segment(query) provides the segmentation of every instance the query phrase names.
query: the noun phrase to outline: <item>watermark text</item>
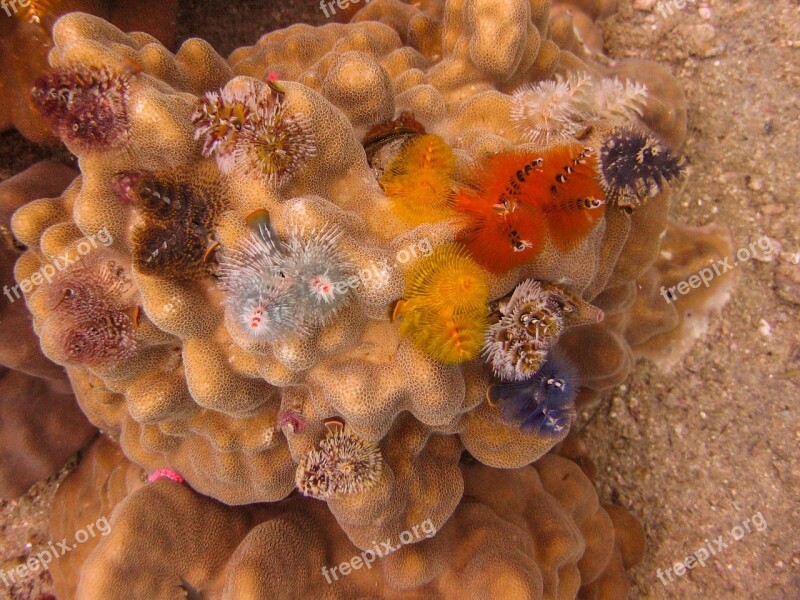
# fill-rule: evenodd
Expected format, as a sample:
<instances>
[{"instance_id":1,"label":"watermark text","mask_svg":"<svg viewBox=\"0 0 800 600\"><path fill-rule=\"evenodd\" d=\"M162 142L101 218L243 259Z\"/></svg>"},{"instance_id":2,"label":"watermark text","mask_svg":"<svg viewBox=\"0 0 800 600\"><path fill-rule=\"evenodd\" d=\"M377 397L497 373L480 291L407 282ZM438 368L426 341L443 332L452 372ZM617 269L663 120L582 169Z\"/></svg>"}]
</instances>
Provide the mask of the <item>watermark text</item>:
<instances>
[{"instance_id":1,"label":"watermark text","mask_svg":"<svg viewBox=\"0 0 800 600\"><path fill-rule=\"evenodd\" d=\"M90 235L80 241L77 245L77 251L79 256L71 255L69 251L65 252L60 261L56 258L52 257L52 263L45 264L29 277L22 280L13 287L3 285L3 292L11 303L21 297L20 289L25 295L44 282L51 283L54 276L59 272L79 261L93 249L98 248L98 242L107 248L114 242L109 230L105 227L98 232Z\"/></svg>"},{"instance_id":2,"label":"watermark text","mask_svg":"<svg viewBox=\"0 0 800 600\"><path fill-rule=\"evenodd\" d=\"M104 515L94 523L87 525L85 529L81 529L76 532L73 545L69 545L66 538L54 544L52 541L48 542L48 548L33 556L28 557L27 561L7 571L0 571L0 580L9 588L17 584L40 569L46 570L52 561L70 552L97 535L106 536L111 532L111 525Z\"/></svg>"},{"instance_id":3,"label":"watermark text","mask_svg":"<svg viewBox=\"0 0 800 600\"><path fill-rule=\"evenodd\" d=\"M760 532L768 527L766 520L760 511L730 530L728 534L724 534L712 540L704 539L705 543L683 559L665 570L658 568L656 574L661 582L665 587L674 581L673 574L678 577L684 576L688 570L692 570L698 566L704 567L707 561L734 541L739 541L754 529Z\"/></svg>"},{"instance_id":4,"label":"watermark text","mask_svg":"<svg viewBox=\"0 0 800 600\"><path fill-rule=\"evenodd\" d=\"M697 289L703 284L707 289L715 278L720 276L746 262L758 254L756 247L765 255L771 255L775 250L771 240L768 236L763 236L755 242L751 242L748 247L740 248L735 255L735 259L727 256L720 260L710 260L710 267L705 267L697 273L669 288L662 286L660 293L668 305L687 294L693 289Z\"/></svg>"},{"instance_id":5,"label":"watermark text","mask_svg":"<svg viewBox=\"0 0 800 600\"><path fill-rule=\"evenodd\" d=\"M435 536L436 530L431 520L428 519L420 524L415 525L409 530L403 531L399 536L399 544L393 545L390 540L380 542L380 548L378 543L373 541L372 546L349 560L331 568L323 566L321 572L329 585L338 580L340 575L347 576L354 570L360 569L365 565L367 569L371 569L373 563L378 557L382 558L398 550L404 545L410 544L423 537L429 538Z\"/></svg>"}]
</instances>

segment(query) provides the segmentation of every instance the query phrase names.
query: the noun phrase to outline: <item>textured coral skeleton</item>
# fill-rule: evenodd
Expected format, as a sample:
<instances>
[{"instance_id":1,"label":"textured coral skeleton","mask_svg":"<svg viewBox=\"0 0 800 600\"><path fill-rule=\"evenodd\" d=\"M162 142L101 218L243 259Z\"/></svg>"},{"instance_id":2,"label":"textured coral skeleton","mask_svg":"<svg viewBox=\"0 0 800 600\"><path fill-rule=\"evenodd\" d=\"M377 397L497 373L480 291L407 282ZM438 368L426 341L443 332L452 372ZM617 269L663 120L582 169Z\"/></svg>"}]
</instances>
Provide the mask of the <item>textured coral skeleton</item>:
<instances>
[{"instance_id":1,"label":"textured coral skeleton","mask_svg":"<svg viewBox=\"0 0 800 600\"><path fill-rule=\"evenodd\" d=\"M433 530L427 520L412 523L397 537L373 541L365 552L350 542L323 503L297 494L278 504L226 507L180 484L164 479L145 485L140 468L126 459L113 443L103 438L91 446L84 461L59 489L51 526L55 538L70 537L87 519L113 512L116 520L108 537L97 536L53 564L54 578L59 597L113 597L135 586L156 599L189 590L203 598L243 599L281 597L316 598L332 592L342 598L408 596L397 588L411 588L432 597L455 600L471 589L479 598L490 598L504 582L527 591L555 590L574 598L581 582L593 582L581 588L582 595L602 590L616 599L626 590L624 565L637 563L643 551L642 527L621 508L599 504L590 479L575 463L581 461L591 467L584 456L550 456L524 469L498 470L473 462L460 465L471 501L460 504L453 516L440 530ZM327 577L323 568L355 559L373 567ZM122 548L142 558L138 568L121 573L114 558ZM408 562L433 566L431 571L408 567ZM76 518L72 506L85 506L83 516ZM510 503L497 503L496 495L514 498ZM170 569L157 568L168 557L172 557ZM506 573L502 580L491 575L497 568ZM536 552L536 545L547 545L549 552ZM520 549L527 553L527 560L519 561ZM479 564L464 570L471 560Z\"/></svg>"},{"instance_id":2,"label":"textured coral skeleton","mask_svg":"<svg viewBox=\"0 0 800 600\"><path fill-rule=\"evenodd\" d=\"M86 14L66 15L55 24L52 70L33 91L41 111L81 162L83 175L59 197L31 202L15 214L13 235L28 248L17 264L17 278L24 277L51 254L73 245L82 233L109 224L116 245L48 290L35 290L26 296L45 353L67 369L84 412L148 473L168 469L187 482L186 499L243 519L255 502L306 508L357 549L397 535L425 518L437 529L477 517L462 496L488 493L469 489L471 479L540 485L533 475L503 473L541 459L568 436L580 401L625 379L635 346L679 323L675 307L660 302L655 317L637 287L662 244L673 183L683 175L681 156L662 139L681 140L685 106L680 98L562 50L548 37L548 2L512 0L514 10L492 11L490 1L409 3L373 0L348 25L296 26L267 35L223 61L209 46L188 40L176 57L159 47L159 61L152 60L153 45ZM613 537L592 569L571 567L569 576L531 564L515 572L511 585L526 597L572 597L611 576ZM425 542L404 549L386 590L447 586L443 571L413 574L408 565ZM112 570L86 566L76 597L86 600L114 587ZM183 572L170 574L172 588L204 589ZM432 251L398 262L397 256L426 239ZM375 265L396 265L378 282L363 276ZM94 552L88 565L105 564L109 543ZM671 81L667 74L651 66L641 77ZM86 52L102 69L75 67ZM513 31L509 44L496 44L495 31ZM586 494L588 512L599 515L593 490ZM161 590L164 575L147 579Z\"/></svg>"}]
</instances>

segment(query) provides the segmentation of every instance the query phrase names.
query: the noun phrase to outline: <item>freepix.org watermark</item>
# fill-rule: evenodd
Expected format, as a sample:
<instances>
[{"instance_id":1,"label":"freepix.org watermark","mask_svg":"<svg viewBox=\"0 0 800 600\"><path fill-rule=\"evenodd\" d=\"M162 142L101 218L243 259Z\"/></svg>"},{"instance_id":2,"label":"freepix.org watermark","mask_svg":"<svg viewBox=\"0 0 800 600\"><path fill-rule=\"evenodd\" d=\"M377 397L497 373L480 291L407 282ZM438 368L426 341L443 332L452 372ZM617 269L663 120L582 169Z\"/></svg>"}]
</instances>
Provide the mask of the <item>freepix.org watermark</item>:
<instances>
[{"instance_id":1,"label":"freepix.org watermark","mask_svg":"<svg viewBox=\"0 0 800 600\"><path fill-rule=\"evenodd\" d=\"M113 243L113 238L105 226L96 234L92 234L81 240L77 245L78 256L70 255L69 251L65 252L60 261L54 257L51 263L44 264L40 269L11 288L7 285L3 286L3 292L11 303L17 299L21 298L20 289L26 294L36 287L46 282L50 283L57 272L61 271L77 262L98 246L98 242L106 248Z\"/></svg>"},{"instance_id":2,"label":"freepix.org watermark","mask_svg":"<svg viewBox=\"0 0 800 600\"><path fill-rule=\"evenodd\" d=\"M371 569L373 563L378 557L382 558L398 550L403 546L411 543L424 537L429 538L435 535L436 529L431 520L428 519L420 524L415 525L409 530L403 531L399 536L400 544L392 545L391 540L381 542L379 547L378 543L372 541L372 547L363 551L349 560L331 568L323 566L321 572L329 585L338 580L337 569L341 576L347 576L354 570L359 570L365 565L367 569Z\"/></svg>"},{"instance_id":3,"label":"freepix.org watermark","mask_svg":"<svg viewBox=\"0 0 800 600\"><path fill-rule=\"evenodd\" d=\"M429 256L433 251L433 247L429 239L425 238L413 243L397 251L395 255L395 263L390 265L390 258L386 258L379 262L374 263L369 267L343 281L331 282L331 292L339 295L347 293L349 289L356 289L360 287L383 286L389 281L391 272L399 266L422 256Z\"/></svg>"},{"instance_id":4,"label":"freepix.org watermark","mask_svg":"<svg viewBox=\"0 0 800 600\"><path fill-rule=\"evenodd\" d=\"M30 575L36 573L39 569L46 570L51 562L73 550L98 534L105 536L111 532L111 527L106 517L102 516L95 523L91 523L75 533L74 543L70 546L65 538L54 545L52 541L48 542L48 548L40 552L35 556L29 557L25 563L19 565L15 568L7 571L0 571L0 581L1 579L7 588L16 585Z\"/></svg>"},{"instance_id":5,"label":"freepix.org watermark","mask_svg":"<svg viewBox=\"0 0 800 600\"><path fill-rule=\"evenodd\" d=\"M677 300L682 296L687 294L693 289L697 289L703 284L707 289L714 278L722 275L748 261L759 254L756 247L766 256L773 254L775 250L769 237L763 235L755 242L751 242L748 247L741 248L737 251L735 260L727 256L720 260L709 261L711 266L701 269L698 273L675 285L668 288L662 286L660 292L665 301L669 304Z\"/></svg>"},{"instance_id":6,"label":"freepix.org watermark","mask_svg":"<svg viewBox=\"0 0 800 600\"><path fill-rule=\"evenodd\" d=\"M26 8L30 6L32 0L2 0L0 3L0 7L6 12L7 16L12 16L12 9L14 14L18 14L18 6L22 8Z\"/></svg>"},{"instance_id":7,"label":"freepix.org watermark","mask_svg":"<svg viewBox=\"0 0 800 600\"><path fill-rule=\"evenodd\" d=\"M695 4L697 0L659 0L656 5L655 9L662 18L665 19L686 7L687 4Z\"/></svg>"},{"instance_id":8,"label":"freepix.org watermark","mask_svg":"<svg viewBox=\"0 0 800 600\"><path fill-rule=\"evenodd\" d=\"M704 567L707 561L729 545L733 541L738 541L754 530L761 532L766 529L768 525L762 513L758 512L730 530L728 534L724 534L712 540L706 539L704 544L685 557L683 561L677 563L663 571L660 567L656 573L661 582L665 587L673 582L673 573L679 577L685 576L687 570L691 570L699 566Z\"/></svg>"},{"instance_id":9,"label":"freepix.org watermark","mask_svg":"<svg viewBox=\"0 0 800 600\"><path fill-rule=\"evenodd\" d=\"M321 0L320 7L327 19L336 14L336 6L341 10L346 10L351 5L356 5L360 4L362 0ZM364 5L368 4L371 0L363 0Z\"/></svg>"}]
</instances>

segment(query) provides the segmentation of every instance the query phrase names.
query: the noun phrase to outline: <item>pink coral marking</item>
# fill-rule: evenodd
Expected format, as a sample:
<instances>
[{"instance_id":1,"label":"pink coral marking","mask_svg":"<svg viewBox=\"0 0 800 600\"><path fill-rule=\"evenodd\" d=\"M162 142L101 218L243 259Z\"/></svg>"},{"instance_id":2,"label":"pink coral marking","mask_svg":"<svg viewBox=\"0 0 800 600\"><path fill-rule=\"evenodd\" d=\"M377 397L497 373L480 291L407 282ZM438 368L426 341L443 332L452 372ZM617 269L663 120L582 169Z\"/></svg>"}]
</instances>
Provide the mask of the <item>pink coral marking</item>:
<instances>
[{"instance_id":1,"label":"pink coral marking","mask_svg":"<svg viewBox=\"0 0 800 600\"><path fill-rule=\"evenodd\" d=\"M178 483L184 483L185 481L183 477L173 470L168 468L163 468L154 472L148 476L148 482L154 482L163 478L169 479Z\"/></svg>"},{"instance_id":2,"label":"pink coral marking","mask_svg":"<svg viewBox=\"0 0 800 600\"><path fill-rule=\"evenodd\" d=\"M122 203L134 204L136 201L136 193L134 189L141 178L141 174L133 172L123 172L114 176L111 181L111 188Z\"/></svg>"},{"instance_id":3,"label":"pink coral marking","mask_svg":"<svg viewBox=\"0 0 800 600\"><path fill-rule=\"evenodd\" d=\"M305 419L301 415L294 411L288 411L280 414L279 417L279 425L281 429L288 429L291 433L302 434L306 425Z\"/></svg>"}]
</instances>

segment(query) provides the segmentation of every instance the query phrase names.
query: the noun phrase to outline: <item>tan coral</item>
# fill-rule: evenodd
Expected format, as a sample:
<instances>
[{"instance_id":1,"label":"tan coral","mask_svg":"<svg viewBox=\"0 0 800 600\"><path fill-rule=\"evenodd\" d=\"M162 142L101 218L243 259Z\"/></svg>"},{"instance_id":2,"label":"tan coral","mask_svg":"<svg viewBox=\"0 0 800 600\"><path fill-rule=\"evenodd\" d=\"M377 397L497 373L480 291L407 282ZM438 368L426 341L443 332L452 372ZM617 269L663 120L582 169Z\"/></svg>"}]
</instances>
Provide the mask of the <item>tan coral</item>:
<instances>
[{"instance_id":1,"label":"tan coral","mask_svg":"<svg viewBox=\"0 0 800 600\"><path fill-rule=\"evenodd\" d=\"M44 379L30 376L21 372L0 368L0 457L0 498L8 499L15 498L25 493L32 484L55 474L74 453L88 444L96 435L96 431L79 409L71 392L60 391L58 386Z\"/></svg>"},{"instance_id":2,"label":"tan coral","mask_svg":"<svg viewBox=\"0 0 800 600\"><path fill-rule=\"evenodd\" d=\"M76 532L94 524L94 534L68 554L61 556L50 565L56 592L60 597L73 598L81 567L110 529L103 527L108 521L113 510L124 498L144 485L146 480L144 471L135 464L126 459L120 448L105 436L101 436L88 448L79 465L60 485L54 499L54 509L51 515L49 530L53 540L73 540Z\"/></svg>"},{"instance_id":3,"label":"tan coral","mask_svg":"<svg viewBox=\"0 0 800 600\"><path fill-rule=\"evenodd\" d=\"M58 196L75 175L74 170L59 164L47 161L35 165L22 173L0 184L0 282L5 293L0 299L0 457L0 498L13 498L23 493L35 482L55 474L72 454L89 443L97 432L79 410L63 369L46 358L42 352L32 326L30 315L22 295L14 282L12 266L22 250L20 243L10 232L10 217L15 210L34 199L44 196ZM42 273L25 285L47 285Z\"/></svg>"},{"instance_id":4,"label":"tan coral","mask_svg":"<svg viewBox=\"0 0 800 600\"><path fill-rule=\"evenodd\" d=\"M233 52L229 65L204 42L190 39L174 55L140 36L129 36L97 18L72 13L56 23L51 65L66 69L77 63L126 73L130 144L99 152L76 146L83 175L58 199L33 202L15 214L13 229L29 249L16 264L16 277L24 278L48 258L76 248L83 238L107 228L114 242L90 260L118 264L132 288L126 305L114 308L136 342L125 359L109 364L80 364L57 352L58 310L49 315L40 290L27 295L45 351L66 365L83 409L100 428L119 440L125 454L149 470L171 466L200 492L232 505L280 501L294 490L297 463L321 442L327 420L340 419L357 435L380 446L386 466L372 487L329 499L330 508L353 543L362 548L378 537L395 537L416 518L427 515L440 525L455 511L464 487L456 466L463 447L487 465L514 469L536 460L563 437L543 438L521 432L484 401L491 374L479 361L460 366L442 364L416 348L390 320L393 304L402 297L404 274L426 253L454 239L459 227L447 221L412 228L393 216L361 143L370 128L411 109L426 130L441 135L457 155L456 183L469 182L474 164L493 152L515 148L530 149L510 119L510 92L522 83L585 69L600 78L614 72L604 65L586 63L548 38L548 2L537 0L465 0L400 6L391 0L375 0L363 12L381 19L313 28L301 24L265 35L256 45ZM269 342L236 330L226 294L213 277L189 280L139 271L130 257L139 241L131 232L142 220L142 206L120 197L112 182L129 172L160 173L168 190L186 178L217 198L224 207L207 231L209 270L249 233L253 215L266 208L273 230L284 240L337 225L336 245L355 274L347 280L347 303L327 321L309 324L309 336L297 329ZM492 300L508 295L526 277L555 282L590 301L611 287L631 294L608 294L607 300L635 303L633 285L657 258L672 193L667 186L631 216L616 208L568 255L548 244L537 261L487 280ZM192 119L204 93L221 89L225 98L257 97L280 108L279 116L301 124L314 146L285 178L250 177L247 163L224 173L196 135ZM626 376L633 357L618 318L606 328L597 324L571 330L576 357L587 390L597 394ZM672 80L647 64L630 63L637 77L662 80L642 118L673 138L680 138L686 103ZM655 319L635 333L637 342L665 330L665 321ZM529 574L519 575L521 589L537 589ZM125 307L137 318L134 329L121 317ZM509 43L497 44L492 32L503 29ZM171 222L179 232L188 218L181 214ZM233 161L258 160L258 153L235 156ZM142 66L142 73L130 73L130 58ZM285 426L287 413L304 426ZM577 591L575 571L569 583Z\"/></svg>"},{"instance_id":5,"label":"tan coral","mask_svg":"<svg viewBox=\"0 0 800 600\"><path fill-rule=\"evenodd\" d=\"M578 404L594 404L599 397L598 393L622 383L632 368L635 357L649 358L663 370L668 370L687 352L693 342L706 331L711 314L721 309L729 298L736 275L724 273L718 278L710 268L709 286L703 286L699 274L701 270L734 254L729 231L725 227L713 226L696 228L667 223L657 261L633 281L606 289L592 301L605 312L605 321L566 332L559 342L582 372L583 395ZM693 293L683 296L668 290L680 282L687 282L691 278L696 287L689 287Z\"/></svg>"},{"instance_id":6,"label":"tan coral","mask_svg":"<svg viewBox=\"0 0 800 600\"><path fill-rule=\"evenodd\" d=\"M670 223L658 259L651 269L657 273L652 276L658 280L647 289L643 284L643 293L637 296L636 316L628 319L625 334L637 354L648 358L665 370L669 370L688 350L694 341L706 332L711 314L722 309L729 299L736 280L736 272L726 273L726 268L720 265L735 254L729 230L722 226L691 227ZM684 281L691 293L683 295L681 290L668 291ZM657 306L654 318L645 319L649 316L645 307L649 304ZM661 321L661 327L642 327L642 321ZM714 263L719 271L719 276L711 267ZM658 314L668 313L668 318ZM642 335L642 328L648 333Z\"/></svg>"},{"instance_id":7,"label":"tan coral","mask_svg":"<svg viewBox=\"0 0 800 600\"><path fill-rule=\"evenodd\" d=\"M56 0L44 3L27 2L26 6L10 4L8 18L0 19L0 64L3 75L0 79L0 130L12 125L30 139L38 143L52 143L56 140L50 129L33 106L29 92L34 83L47 69L47 54L53 45L50 35L51 26L59 15L73 11L84 11L107 19L126 31L133 30L147 32L138 34L142 40L158 41L169 47L174 43L176 0L156 0L112 2L105 0Z\"/></svg>"},{"instance_id":8,"label":"tan coral","mask_svg":"<svg viewBox=\"0 0 800 600\"><path fill-rule=\"evenodd\" d=\"M286 598L349 598L366 596L400 598L463 598L465 593L482 598L572 598L603 586L626 590L624 567L637 563L636 530L624 510L601 507L591 483L573 461L550 455L532 467L513 470L494 470L474 462L461 465L467 496L446 524L435 528L424 513L397 536L378 537L364 552L349 541L323 504L297 495L279 504L230 508L195 493L185 486L165 479L141 487L136 468L123 460L110 442L101 439L67 479L57 497L51 532L70 541L77 530L111 513L109 534L95 537L81 552L72 553L53 575L60 593L77 588L75 599L109 598L123 594L132 598L165 598L195 591L210 599L251 600L279 595ZM352 562L351 570L341 570L344 562ZM76 515L74 505L83 507Z\"/></svg>"}]
</instances>

